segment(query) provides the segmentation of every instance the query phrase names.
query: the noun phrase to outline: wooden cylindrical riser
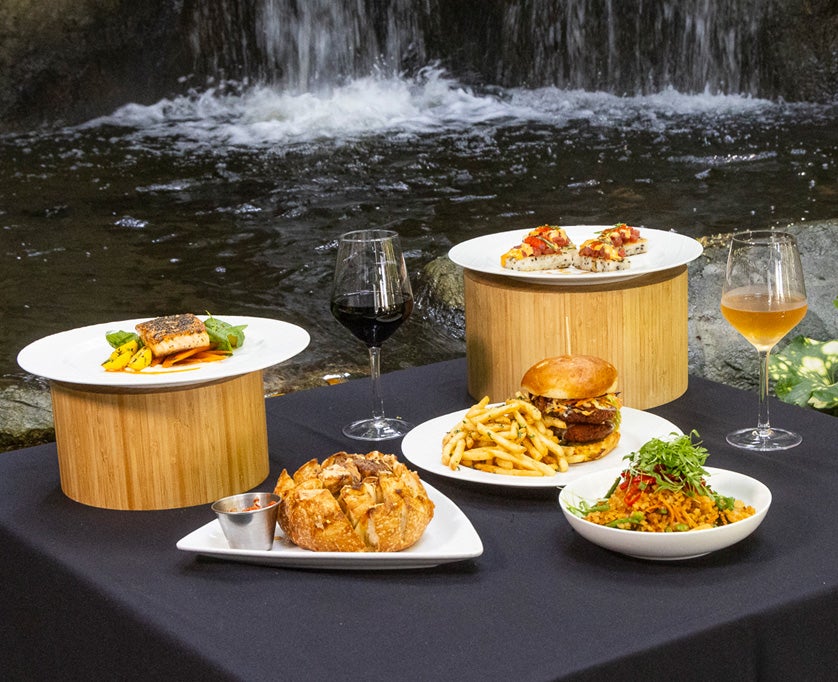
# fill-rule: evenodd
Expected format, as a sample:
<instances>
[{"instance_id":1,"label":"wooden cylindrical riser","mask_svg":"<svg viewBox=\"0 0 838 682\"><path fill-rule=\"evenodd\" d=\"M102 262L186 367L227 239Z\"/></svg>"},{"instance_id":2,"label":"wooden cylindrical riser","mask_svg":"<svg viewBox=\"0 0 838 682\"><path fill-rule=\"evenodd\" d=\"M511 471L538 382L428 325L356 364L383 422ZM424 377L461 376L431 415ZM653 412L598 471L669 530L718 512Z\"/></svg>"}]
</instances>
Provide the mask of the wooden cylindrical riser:
<instances>
[{"instance_id":1,"label":"wooden cylindrical riser","mask_svg":"<svg viewBox=\"0 0 838 682\"><path fill-rule=\"evenodd\" d=\"M267 433L262 373L258 371L227 380L161 390L122 390L52 382L51 389L61 486L67 496L81 503L100 508L138 510L177 508L209 503L221 497L246 491L263 482L269 473Z\"/></svg>"},{"instance_id":2,"label":"wooden cylindrical riser","mask_svg":"<svg viewBox=\"0 0 838 682\"><path fill-rule=\"evenodd\" d=\"M625 405L639 409L656 406L675 399L686 391L688 380L688 280L686 265L661 272L613 283L582 286L547 286L465 270L465 322L469 394L477 400L488 394L492 401L501 401L514 395L526 370L541 359L562 354L586 354L599 356L613 363L619 374L618 389Z\"/></svg>"}]
</instances>

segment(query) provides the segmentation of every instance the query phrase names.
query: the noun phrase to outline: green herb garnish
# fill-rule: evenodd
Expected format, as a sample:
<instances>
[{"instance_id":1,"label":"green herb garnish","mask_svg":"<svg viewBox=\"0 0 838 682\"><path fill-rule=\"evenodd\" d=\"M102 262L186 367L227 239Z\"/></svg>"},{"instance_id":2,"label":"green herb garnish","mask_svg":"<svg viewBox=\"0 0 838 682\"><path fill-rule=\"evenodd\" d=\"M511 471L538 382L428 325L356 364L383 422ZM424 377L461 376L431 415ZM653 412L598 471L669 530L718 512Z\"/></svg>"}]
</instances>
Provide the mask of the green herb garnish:
<instances>
[{"instance_id":1,"label":"green herb garnish","mask_svg":"<svg viewBox=\"0 0 838 682\"><path fill-rule=\"evenodd\" d=\"M589 514L595 512L607 511L611 508L606 498L599 500L593 505L583 499L579 501L578 506L567 505L568 511L581 518L585 518Z\"/></svg>"},{"instance_id":2,"label":"green herb garnish","mask_svg":"<svg viewBox=\"0 0 838 682\"><path fill-rule=\"evenodd\" d=\"M693 443L693 437L698 438L698 433L694 430L689 434L679 435L673 432L669 440L654 438L642 445L640 449L625 456L629 463L627 470L632 478L645 475L653 477L658 487L674 491L683 490L688 494L714 495L703 479L708 475L703 466L709 454L707 450L700 445L700 441Z\"/></svg>"},{"instance_id":3,"label":"green herb garnish","mask_svg":"<svg viewBox=\"0 0 838 682\"><path fill-rule=\"evenodd\" d=\"M556 252L561 251L563 247L560 247L550 240L545 238L541 236L535 236L540 241L550 250Z\"/></svg>"},{"instance_id":4,"label":"green herb garnish","mask_svg":"<svg viewBox=\"0 0 838 682\"><path fill-rule=\"evenodd\" d=\"M207 313L209 317L204 322L205 327L212 343L214 347L221 350L232 351L242 346L245 339L244 330L248 325L240 325L234 326Z\"/></svg>"},{"instance_id":5,"label":"green herb garnish","mask_svg":"<svg viewBox=\"0 0 838 682\"><path fill-rule=\"evenodd\" d=\"M119 330L117 331L113 331L107 332L105 336L107 341L111 347L116 348L132 340L136 340L141 343L137 333Z\"/></svg>"}]
</instances>

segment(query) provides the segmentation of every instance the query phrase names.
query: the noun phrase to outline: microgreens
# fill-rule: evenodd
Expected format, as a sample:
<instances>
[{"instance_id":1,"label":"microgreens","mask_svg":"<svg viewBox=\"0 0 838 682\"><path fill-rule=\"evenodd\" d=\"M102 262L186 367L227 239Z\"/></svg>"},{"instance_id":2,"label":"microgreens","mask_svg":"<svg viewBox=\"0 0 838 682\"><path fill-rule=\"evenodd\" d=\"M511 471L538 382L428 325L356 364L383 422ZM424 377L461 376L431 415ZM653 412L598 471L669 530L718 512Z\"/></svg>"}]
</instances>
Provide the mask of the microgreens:
<instances>
[{"instance_id":1,"label":"microgreens","mask_svg":"<svg viewBox=\"0 0 838 682\"><path fill-rule=\"evenodd\" d=\"M705 484L704 478L707 474L703 467L709 453L700 445L700 441L693 443L693 437L698 438L698 433L694 430L689 434L680 435L673 432L668 440L653 438L642 445L640 449L625 456L624 459L629 460L628 472L633 476L642 474L654 477L658 487L674 491L684 490L689 494L697 493L716 497Z\"/></svg>"}]
</instances>

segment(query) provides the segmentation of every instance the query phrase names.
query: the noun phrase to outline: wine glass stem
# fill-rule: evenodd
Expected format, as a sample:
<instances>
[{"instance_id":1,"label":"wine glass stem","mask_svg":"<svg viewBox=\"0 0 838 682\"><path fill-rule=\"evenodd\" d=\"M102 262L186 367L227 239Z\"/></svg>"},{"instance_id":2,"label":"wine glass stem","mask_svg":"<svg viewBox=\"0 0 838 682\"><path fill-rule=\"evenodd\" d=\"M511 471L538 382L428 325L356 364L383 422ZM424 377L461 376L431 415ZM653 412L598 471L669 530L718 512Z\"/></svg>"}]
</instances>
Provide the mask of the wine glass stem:
<instances>
[{"instance_id":1,"label":"wine glass stem","mask_svg":"<svg viewBox=\"0 0 838 682\"><path fill-rule=\"evenodd\" d=\"M758 349L759 358L758 413L758 420L757 429L758 435L762 438L766 437L770 434L769 411L768 397L769 389L769 359L770 349Z\"/></svg>"},{"instance_id":2,"label":"wine glass stem","mask_svg":"<svg viewBox=\"0 0 838 682\"><path fill-rule=\"evenodd\" d=\"M384 410L380 384L380 357L381 347L371 346L369 349L370 373L372 394L372 416L374 421L379 422L384 420Z\"/></svg>"}]
</instances>

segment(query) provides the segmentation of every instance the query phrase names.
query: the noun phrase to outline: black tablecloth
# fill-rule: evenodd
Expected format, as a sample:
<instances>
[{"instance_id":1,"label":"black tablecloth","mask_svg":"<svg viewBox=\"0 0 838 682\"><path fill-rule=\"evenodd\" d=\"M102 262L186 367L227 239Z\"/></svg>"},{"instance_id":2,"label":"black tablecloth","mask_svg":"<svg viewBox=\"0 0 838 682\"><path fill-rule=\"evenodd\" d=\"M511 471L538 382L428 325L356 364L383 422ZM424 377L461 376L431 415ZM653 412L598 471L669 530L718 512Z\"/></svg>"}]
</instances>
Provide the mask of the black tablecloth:
<instances>
[{"instance_id":1,"label":"black tablecloth","mask_svg":"<svg viewBox=\"0 0 838 682\"><path fill-rule=\"evenodd\" d=\"M762 480L773 492L772 510L756 533L732 548L681 563L643 561L608 552L575 535L558 510L555 493L468 485L425 473L424 477L461 507L483 539L484 554L473 560L420 570L353 572L253 566L194 556L175 549L176 540L214 518L208 506L162 511L128 512L96 509L70 501L60 490L55 446L48 445L0 455L0 675L7 679L43 677L50 679L453 679L469 680L638 679L829 679L838 671L838 532L832 503L838 489L837 419L774 402L772 421L803 432L804 445L784 453L767 455L734 450L723 441L725 432L751 422L757 412L755 395L692 377L686 395L653 411L686 431L696 428L712 454L707 465L736 470ZM271 488L280 470L343 449L370 449L342 437L339 426L367 413L367 380L271 398L267 402L272 474L260 489ZM472 404L467 392L464 359L387 374L383 380L388 411L417 422ZM397 441L380 448L401 454Z\"/></svg>"}]
</instances>

